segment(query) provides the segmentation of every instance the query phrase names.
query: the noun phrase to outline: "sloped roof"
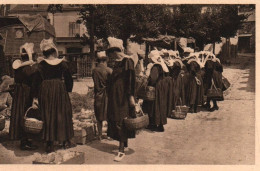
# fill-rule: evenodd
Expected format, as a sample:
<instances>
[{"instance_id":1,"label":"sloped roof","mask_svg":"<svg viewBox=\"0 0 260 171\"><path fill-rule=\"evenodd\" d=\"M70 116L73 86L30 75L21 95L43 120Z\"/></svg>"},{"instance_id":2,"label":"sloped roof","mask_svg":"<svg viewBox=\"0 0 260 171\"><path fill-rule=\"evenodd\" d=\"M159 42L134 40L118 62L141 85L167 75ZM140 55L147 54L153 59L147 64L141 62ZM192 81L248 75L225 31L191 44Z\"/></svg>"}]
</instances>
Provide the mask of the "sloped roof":
<instances>
[{"instance_id":1,"label":"sloped roof","mask_svg":"<svg viewBox=\"0 0 260 171\"><path fill-rule=\"evenodd\" d=\"M22 5L18 5L11 9L9 13L11 14L24 13L28 14L29 13L37 13L41 12L42 13L46 13L47 15L48 11L47 12L48 8L48 4L38 4L37 7L33 7L33 4L20 4ZM63 4L62 12L63 10L63 12L68 11L78 11L82 8L79 6L75 6L67 4Z\"/></svg>"},{"instance_id":2,"label":"sloped roof","mask_svg":"<svg viewBox=\"0 0 260 171\"><path fill-rule=\"evenodd\" d=\"M50 34L55 37L55 30L53 26L44 18L40 15L33 15L31 16L11 17L0 17L0 28L8 26L10 26L18 24L22 24L27 28L29 32L34 32L45 31L49 33Z\"/></svg>"},{"instance_id":3,"label":"sloped roof","mask_svg":"<svg viewBox=\"0 0 260 171\"><path fill-rule=\"evenodd\" d=\"M9 11L10 14L17 13L23 13L38 12L46 12L47 14L48 5L46 4L40 4L36 7L33 8L33 4L22 4L18 5L13 8Z\"/></svg>"}]
</instances>

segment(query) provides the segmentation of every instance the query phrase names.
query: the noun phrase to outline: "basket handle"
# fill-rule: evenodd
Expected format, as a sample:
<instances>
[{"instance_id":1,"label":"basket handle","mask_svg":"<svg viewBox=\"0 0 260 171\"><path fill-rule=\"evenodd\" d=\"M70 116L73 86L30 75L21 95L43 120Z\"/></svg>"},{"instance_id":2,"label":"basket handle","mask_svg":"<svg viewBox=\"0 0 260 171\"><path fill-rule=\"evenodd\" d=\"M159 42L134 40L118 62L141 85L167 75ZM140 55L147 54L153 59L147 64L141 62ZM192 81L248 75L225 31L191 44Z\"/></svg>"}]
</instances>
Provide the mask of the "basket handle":
<instances>
[{"instance_id":1,"label":"basket handle","mask_svg":"<svg viewBox=\"0 0 260 171\"><path fill-rule=\"evenodd\" d=\"M34 108L32 106L28 108L25 114L24 118L26 119L27 117L27 115L30 109Z\"/></svg>"},{"instance_id":2,"label":"basket handle","mask_svg":"<svg viewBox=\"0 0 260 171\"><path fill-rule=\"evenodd\" d=\"M179 98L180 104L182 107L182 101L181 97Z\"/></svg>"},{"instance_id":3,"label":"basket handle","mask_svg":"<svg viewBox=\"0 0 260 171\"><path fill-rule=\"evenodd\" d=\"M211 90L214 86L215 90L217 90L217 89L214 83L214 82L213 78L212 81Z\"/></svg>"},{"instance_id":4,"label":"basket handle","mask_svg":"<svg viewBox=\"0 0 260 171\"><path fill-rule=\"evenodd\" d=\"M140 111L143 116L145 115L140 105L141 104L135 104L140 107Z\"/></svg>"}]
</instances>

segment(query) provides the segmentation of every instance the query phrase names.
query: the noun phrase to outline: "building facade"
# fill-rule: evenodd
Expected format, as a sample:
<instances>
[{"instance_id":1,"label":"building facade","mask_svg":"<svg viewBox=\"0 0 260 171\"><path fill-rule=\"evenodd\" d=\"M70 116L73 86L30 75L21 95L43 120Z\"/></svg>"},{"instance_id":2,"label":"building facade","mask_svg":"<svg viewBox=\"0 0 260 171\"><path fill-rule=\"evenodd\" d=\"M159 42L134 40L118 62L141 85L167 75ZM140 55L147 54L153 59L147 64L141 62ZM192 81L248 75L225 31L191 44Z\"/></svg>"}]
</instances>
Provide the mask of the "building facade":
<instances>
[{"instance_id":1,"label":"building facade","mask_svg":"<svg viewBox=\"0 0 260 171\"><path fill-rule=\"evenodd\" d=\"M248 15L248 18L243 22L243 26L242 29L238 30L238 51L242 53L254 53L255 51L255 6L253 5L241 5L239 9L239 14L243 14Z\"/></svg>"},{"instance_id":2,"label":"building facade","mask_svg":"<svg viewBox=\"0 0 260 171\"><path fill-rule=\"evenodd\" d=\"M79 14L79 9L78 7L74 7L67 5L63 5L63 9L62 12L51 13L47 11L48 9L48 5L46 4L42 4L36 5L38 4L31 5L33 4L29 4L23 5L11 5L11 8L9 12L9 16L23 16L39 14L43 16L45 18L54 26L56 34L56 41L58 50L60 55L65 54L75 54L88 53L89 51L89 46L87 45L82 45L81 41L79 37L86 33L86 29L84 25L83 24L79 24L75 21L77 21L79 17L78 12Z\"/></svg>"}]
</instances>

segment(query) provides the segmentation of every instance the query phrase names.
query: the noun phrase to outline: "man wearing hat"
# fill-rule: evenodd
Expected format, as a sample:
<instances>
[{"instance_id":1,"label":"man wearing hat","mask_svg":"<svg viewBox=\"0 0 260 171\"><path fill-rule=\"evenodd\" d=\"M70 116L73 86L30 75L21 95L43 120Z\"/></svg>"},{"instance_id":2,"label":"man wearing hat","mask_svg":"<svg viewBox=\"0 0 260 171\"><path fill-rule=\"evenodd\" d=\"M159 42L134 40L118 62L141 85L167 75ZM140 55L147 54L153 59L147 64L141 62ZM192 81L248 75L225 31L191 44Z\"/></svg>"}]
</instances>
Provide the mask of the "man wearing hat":
<instances>
[{"instance_id":1,"label":"man wearing hat","mask_svg":"<svg viewBox=\"0 0 260 171\"><path fill-rule=\"evenodd\" d=\"M102 51L97 53L97 60L98 64L96 68L94 68L92 72L92 76L94 83L94 95L95 93L94 100L94 109L98 127L99 139L100 141L102 138L102 121L106 121L107 119L107 109L108 101L107 90L109 77L110 77L112 73L112 69L108 67L107 66L107 62L108 58L106 55L105 51Z\"/></svg>"}]
</instances>

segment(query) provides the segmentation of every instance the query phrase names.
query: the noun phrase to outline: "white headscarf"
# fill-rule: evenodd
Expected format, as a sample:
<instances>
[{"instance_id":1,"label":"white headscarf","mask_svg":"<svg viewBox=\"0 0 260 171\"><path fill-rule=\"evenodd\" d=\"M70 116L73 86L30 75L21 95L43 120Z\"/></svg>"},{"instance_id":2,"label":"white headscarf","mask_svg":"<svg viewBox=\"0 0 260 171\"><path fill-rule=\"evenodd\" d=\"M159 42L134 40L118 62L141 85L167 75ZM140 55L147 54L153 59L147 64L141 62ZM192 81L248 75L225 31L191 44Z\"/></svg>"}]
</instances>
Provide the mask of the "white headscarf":
<instances>
[{"instance_id":1,"label":"white headscarf","mask_svg":"<svg viewBox=\"0 0 260 171\"><path fill-rule=\"evenodd\" d=\"M169 72L168 68L165 63L161 56L160 55L159 51L157 50L152 50L148 56L148 58L150 58L155 64L159 64L161 65L164 72ZM158 61L160 58L160 62Z\"/></svg>"},{"instance_id":2,"label":"white headscarf","mask_svg":"<svg viewBox=\"0 0 260 171\"><path fill-rule=\"evenodd\" d=\"M123 42L121 39L118 39L114 37L108 37L107 39L109 43L109 48L117 47L118 48L123 52L124 51Z\"/></svg>"},{"instance_id":3,"label":"white headscarf","mask_svg":"<svg viewBox=\"0 0 260 171\"><path fill-rule=\"evenodd\" d=\"M52 37L48 39L43 39L40 44L40 48L42 52L45 51L46 51L53 48L54 49L55 49L57 57L58 57L59 53L58 55L58 50L56 46L53 41L53 38ZM57 65L63 61L65 59L63 58L61 59L57 58L55 59L51 59L53 60L48 59L44 59L48 64L53 65Z\"/></svg>"},{"instance_id":4,"label":"white headscarf","mask_svg":"<svg viewBox=\"0 0 260 171\"><path fill-rule=\"evenodd\" d=\"M29 59L29 61L22 62L22 61L18 59L13 62L12 67L13 69L17 69L21 67L23 63L26 64L24 63L28 63L28 65L32 65L33 64L32 59L32 55L34 52L33 47L34 49L34 43L25 43L24 45L20 46L20 53L21 55L26 54L28 55ZM23 48L26 52L27 53L22 52Z\"/></svg>"},{"instance_id":5,"label":"white headscarf","mask_svg":"<svg viewBox=\"0 0 260 171\"><path fill-rule=\"evenodd\" d=\"M55 49L57 56L59 56L57 47L56 46L53 41L53 38L52 37L48 39L43 39L40 44L40 48L42 52L53 48L54 49Z\"/></svg>"}]
</instances>

